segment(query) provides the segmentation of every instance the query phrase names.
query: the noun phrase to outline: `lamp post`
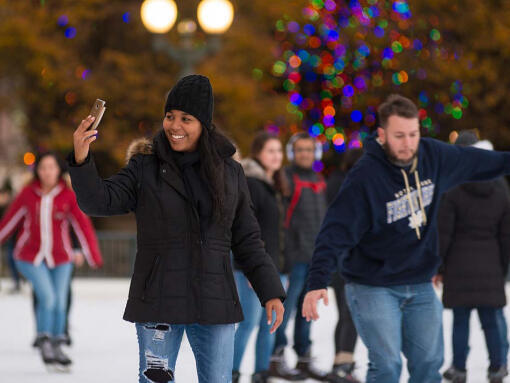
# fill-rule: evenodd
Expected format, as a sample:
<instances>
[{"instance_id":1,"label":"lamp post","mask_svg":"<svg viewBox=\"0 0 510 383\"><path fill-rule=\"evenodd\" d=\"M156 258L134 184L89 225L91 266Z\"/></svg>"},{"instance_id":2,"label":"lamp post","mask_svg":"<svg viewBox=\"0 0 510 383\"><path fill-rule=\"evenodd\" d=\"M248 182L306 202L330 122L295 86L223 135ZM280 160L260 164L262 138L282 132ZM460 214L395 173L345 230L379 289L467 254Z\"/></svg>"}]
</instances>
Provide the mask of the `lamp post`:
<instances>
[{"instance_id":1,"label":"lamp post","mask_svg":"<svg viewBox=\"0 0 510 383\"><path fill-rule=\"evenodd\" d=\"M173 0L145 0L141 7L141 18L146 29L155 34L153 44L156 50L163 51L174 60L179 62L181 67L180 78L194 73L194 67L207 56L219 50L221 43L220 36L228 30L233 20L234 12L232 4L227 0L202 0L199 4L197 10L197 18L201 28L208 34L207 42L203 45L197 47L193 45L193 38L197 28L195 21L190 19L184 19L177 23L177 30L180 37L178 45L174 46L163 38L163 34L171 30L177 20L178 12L177 6Z\"/></svg>"}]
</instances>

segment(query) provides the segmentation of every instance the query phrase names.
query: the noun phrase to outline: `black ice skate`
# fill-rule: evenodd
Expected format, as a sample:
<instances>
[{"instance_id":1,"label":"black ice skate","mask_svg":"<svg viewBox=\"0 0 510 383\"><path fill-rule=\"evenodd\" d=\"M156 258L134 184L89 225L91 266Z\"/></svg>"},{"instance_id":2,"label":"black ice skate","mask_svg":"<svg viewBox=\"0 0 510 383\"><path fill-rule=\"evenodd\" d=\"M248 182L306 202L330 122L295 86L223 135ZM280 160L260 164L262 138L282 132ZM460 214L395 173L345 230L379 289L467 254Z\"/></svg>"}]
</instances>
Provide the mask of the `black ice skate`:
<instances>
[{"instance_id":1,"label":"black ice skate","mask_svg":"<svg viewBox=\"0 0 510 383\"><path fill-rule=\"evenodd\" d=\"M285 361L284 352L284 348L279 348L281 349L276 350L271 357L270 368L269 366L268 376L278 378L284 379L290 381L301 381L306 380L307 376L301 372L295 369L288 367Z\"/></svg>"},{"instance_id":2,"label":"black ice skate","mask_svg":"<svg viewBox=\"0 0 510 383\"><path fill-rule=\"evenodd\" d=\"M322 371L313 365L313 359L308 352L307 355L299 357L297 362L296 369L304 374L308 378L318 381L328 382L335 383L344 383L348 382L334 373Z\"/></svg>"},{"instance_id":3,"label":"black ice skate","mask_svg":"<svg viewBox=\"0 0 510 383\"><path fill-rule=\"evenodd\" d=\"M446 370L443 374L443 377L447 380L453 383L466 383L467 378L466 371L462 371L457 369L453 366L452 366Z\"/></svg>"},{"instance_id":4,"label":"black ice skate","mask_svg":"<svg viewBox=\"0 0 510 383\"><path fill-rule=\"evenodd\" d=\"M42 336L40 341L39 346L40 351L43 362L47 368L50 372L54 370L53 367L55 363L55 354L53 346L50 337L47 335L43 335L45 336Z\"/></svg>"},{"instance_id":5,"label":"black ice skate","mask_svg":"<svg viewBox=\"0 0 510 383\"><path fill-rule=\"evenodd\" d=\"M52 345L54 353L54 364L58 371L65 372L70 372L70 369L72 362L68 356L67 356L62 349L63 339L61 338L57 338L52 341Z\"/></svg>"}]
</instances>

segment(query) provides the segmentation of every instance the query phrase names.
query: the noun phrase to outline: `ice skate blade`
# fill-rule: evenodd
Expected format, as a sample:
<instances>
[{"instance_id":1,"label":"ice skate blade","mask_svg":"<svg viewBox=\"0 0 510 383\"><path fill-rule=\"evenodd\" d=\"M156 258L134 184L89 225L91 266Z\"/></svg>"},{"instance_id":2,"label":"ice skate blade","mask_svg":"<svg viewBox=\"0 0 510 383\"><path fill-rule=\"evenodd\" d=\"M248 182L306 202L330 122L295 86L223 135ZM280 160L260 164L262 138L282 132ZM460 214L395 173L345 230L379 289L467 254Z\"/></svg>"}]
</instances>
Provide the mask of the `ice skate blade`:
<instances>
[{"instance_id":1,"label":"ice skate blade","mask_svg":"<svg viewBox=\"0 0 510 383\"><path fill-rule=\"evenodd\" d=\"M56 368L57 372L62 373L70 373L72 372L71 367L71 365L68 365L56 364Z\"/></svg>"},{"instance_id":2,"label":"ice skate blade","mask_svg":"<svg viewBox=\"0 0 510 383\"><path fill-rule=\"evenodd\" d=\"M53 373L70 373L72 372L71 367L70 365L63 365L55 363L51 363L53 364L47 364L45 365L48 372Z\"/></svg>"}]
</instances>

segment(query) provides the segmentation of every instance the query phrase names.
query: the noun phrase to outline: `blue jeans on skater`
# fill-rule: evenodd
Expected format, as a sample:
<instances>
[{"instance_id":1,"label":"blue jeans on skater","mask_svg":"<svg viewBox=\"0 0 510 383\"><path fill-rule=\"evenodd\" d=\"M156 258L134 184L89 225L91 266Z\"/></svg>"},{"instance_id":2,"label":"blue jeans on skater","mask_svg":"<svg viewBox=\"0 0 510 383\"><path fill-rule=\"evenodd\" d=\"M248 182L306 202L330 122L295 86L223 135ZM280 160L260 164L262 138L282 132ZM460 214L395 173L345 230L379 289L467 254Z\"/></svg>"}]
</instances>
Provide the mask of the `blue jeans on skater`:
<instances>
[{"instance_id":1,"label":"blue jeans on skater","mask_svg":"<svg viewBox=\"0 0 510 383\"><path fill-rule=\"evenodd\" d=\"M309 263L296 263L292 268L289 277L289 284L287 292L287 297L284 303L285 312L282 323L276 332L274 350L280 349L286 347L288 343L287 338L285 333L288 322L291 317L295 316L294 333L294 348L298 356L305 356L309 351L311 346L310 335L311 322L307 322L302 316L301 311L303 301L306 294L306 282L308 274Z\"/></svg>"},{"instance_id":2,"label":"blue jeans on skater","mask_svg":"<svg viewBox=\"0 0 510 383\"><path fill-rule=\"evenodd\" d=\"M443 363L442 305L436 295L431 283L380 287L351 283L347 283L345 289L347 301L357 330L368 350L369 358L369 364L366 383L399 383L402 367L401 352L405 355L410 376L409 383L441 383L441 377L439 370Z\"/></svg>"},{"instance_id":3,"label":"blue jeans on skater","mask_svg":"<svg viewBox=\"0 0 510 383\"><path fill-rule=\"evenodd\" d=\"M232 366L234 343L235 324L213 325L201 325L197 324L175 325L160 323L136 323L136 328L139 347L139 383L151 383L159 381L163 382L170 381L168 377L168 369L174 373L176 361L184 332L185 331L195 357L198 379L199 383L231 383L232 375Z\"/></svg>"},{"instance_id":4,"label":"blue jeans on skater","mask_svg":"<svg viewBox=\"0 0 510 383\"><path fill-rule=\"evenodd\" d=\"M36 315L37 333L51 335L57 337L65 334L68 295L73 266L71 262L60 265L53 268L49 268L44 261L38 267L31 263L22 261L16 261L16 265L20 273L31 283L37 299Z\"/></svg>"},{"instance_id":5,"label":"blue jeans on skater","mask_svg":"<svg viewBox=\"0 0 510 383\"><path fill-rule=\"evenodd\" d=\"M270 361L270 357L274 346L275 335L269 333L270 327L267 322L266 310L261 305L259 300L252 287L250 287L249 282L242 272L238 271L234 271L235 278L241 305L245 320L239 323L235 333L234 354L233 371L239 371L244 353L250 336L254 328L258 325L259 327L257 334L255 353L255 372L259 372L268 370ZM287 275L280 275L281 282L285 286L287 282ZM275 317L275 313L273 313L273 321Z\"/></svg>"},{"instance_id":6,"label":"blue jeans on skater","mask_svg":"<svg viewBox=\"0 0 510 383\"><path fill-rule=\"evenodd\" d=\"M462 370L466 370L466 362L469 351L469 344L470 317L472 309L476 309L484 332L487 348L489 353L490 367L491 370L498 370L503 364L503 353L505 349L501 332L502 328L498 318L498 311L502 311L502 308L482 307L472 308L456 307L452 309L454 318L453 323L452 341L453 347L453 366L458 369Z\"/></svg>"},{"instance_id":7,"label":"blue jeans on skater","mask_svg":"<svg viewBox=\"0 0 510 383\"><path fill-rule=\"evenodd\" d=\"M508 335L508 331L507 322L505 317L503 308L497 310L497 317L498 325L500 330L500 334L502 338L502 344L503 348L502 355L502 362L506 367L508 364L508 355L510 344L509 346Z\"/></svg>"}]
</instances>

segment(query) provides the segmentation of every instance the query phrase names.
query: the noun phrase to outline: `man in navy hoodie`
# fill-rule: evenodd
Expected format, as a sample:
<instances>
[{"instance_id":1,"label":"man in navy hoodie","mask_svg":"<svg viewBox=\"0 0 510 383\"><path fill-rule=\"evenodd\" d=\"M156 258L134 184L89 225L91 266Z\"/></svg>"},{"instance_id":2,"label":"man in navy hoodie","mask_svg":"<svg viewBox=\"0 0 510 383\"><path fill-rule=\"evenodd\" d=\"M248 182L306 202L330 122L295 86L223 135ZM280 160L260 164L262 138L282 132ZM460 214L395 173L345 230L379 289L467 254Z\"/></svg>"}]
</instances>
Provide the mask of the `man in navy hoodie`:
<instances>
[{"instance_id":1,"label":"man in navy hoodie","mask_svg":"<svg viewBox=\"0 0 510 383\"><path fill-rule=\"evenodd\" d=\"M302 314L308 320L318 320L317 303L322 298L327 305L327 289L331 273L339 267L346 282L346 297L357 329L369 352L368 382L387 383L398 383L402 369L401 352L406 356L411 383L441 383L440 367L443 363L442 307L433 289L431 280L440 265L436 220L441 194L452 187L465 182L491 179L510 173L510 153L493 152L474 148L449 145L430 138L421 138L417 109L412 100L393 94L378 109L381 128L364 142L366 153L347 176L335 200L329 208L317 239L308 279L308 291L303 305Z\"/></svg>"}]
</instances>

